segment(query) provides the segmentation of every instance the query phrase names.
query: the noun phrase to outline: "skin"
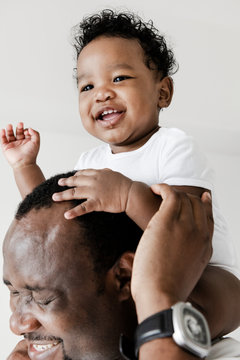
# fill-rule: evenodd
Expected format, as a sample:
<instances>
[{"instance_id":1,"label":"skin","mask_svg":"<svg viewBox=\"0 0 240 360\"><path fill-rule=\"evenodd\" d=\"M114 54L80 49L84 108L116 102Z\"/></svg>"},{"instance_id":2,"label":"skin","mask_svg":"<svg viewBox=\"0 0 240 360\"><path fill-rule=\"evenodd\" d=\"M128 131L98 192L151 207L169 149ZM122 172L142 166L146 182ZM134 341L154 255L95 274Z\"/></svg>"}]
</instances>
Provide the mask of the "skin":
<instances>
[{"instance_id":1,"label":"skin","mask_svg":"<svg viewBox=\"0 0 240 360\"><path fill-rule=\"evenodd\" d=\"M104 277L105 291L100 297L97 291L98 280L92 269L92 262L87 251L80 247L82 252L76 253L76 247L82 236L81 232L75 242L77 224L70 221L62 221L62 215L67 203L36 211L32 210L22 221L14 221L9 230L4 243L4 278L11 292L11 308L13 312L11 322L12 330L29 338L28 344L34 342L33 337L48 338L49 340L37 340L38 343L52 343L49 337L60 338L63 342L66 354L65 359L120 359L117 340L121 331L131 337L137 322L135 310L132 305L134 300L139 322L154 313L172 305L186 296L196 284L211 255L211 240L213 228L211 204L210 198L203 194L202 201L195 197L176 192L167 185L155 186L155 190L163 199L162 205L150 223L140 242L136 254L125 252ZM159 339L143 346L140 350L140 359L149 359L150 354L154 354L154 359L191 360L195 358L175 345L171 339ZM49 351L37 357L29 351L30 359L62 359L61 344L54 346L54 352ZM20 343L15 352L8 358L12 360L16 356L23 356L24 344ZM179 250L186 248L186 240L189 244L185 256L178 257ZM37 286L44 287L44 294L29 289ZM52 297L52 301L43 308L39 303ZM177 260L174 264L166 259L170 253ZM191 260L186 269L186 258L191 254ZM169 246L169 236L177 246ZM48 221L51 214L51 227ZM26 352L24 359L28 359Z\"/></svg>"},{"instance_id":2,"label":"skin","mask_svg":"<svg viewBox=\"0 0 240 360\"><path fill-rule=\"evenodd\" d=\"M79 56L77 65L79 97L79 110L83 125L89 133L105 142L109 144L113 153L129 151L136 149L143 145L152 135L158 128L158 120L160 108L166 107L170 104L172 96L172 80L168 77L161 79L161 75L154 71L149 69L145 64L144 53L142 47L136 39L126 39L119 37L109 37L101 36L90 42L81 52ZM119 111L115 114L112 114L99 121L99 116L103 111L111 109Z\"/></svg>"},{"instance_id":3,"label":"skin","mask_svg":"<svg viewBox=\"0 0 240 360\"><path fill-rule=\"evenodd\" d=\"M75 222L63 221L63 212L66 208L66 204L61 204L48 209L43 209L31 212L27 218L19 222L14 221L9 230L4 245L4 280L10 291L10 303L12 314L10 321L11 330L18 335L24 334L28 343L28 350L30 359L35 360L62 358L62 346L65 350L66 359L91 359L94 355L98 359L104 359L108 358L119 359L118 345L120 330L126 326L127 319L133 319L135 315L129 314L133 302L124 293L124 285L120 293L116 290L121 280L116 280L115 289L112 283L117 266L102 280L106 290L102 296L98 292L100 279L93 270L93 263L88 251L80 245L83 234L79 233L79 226ZM44 345L54 345L50 350L41 352L34 351L33 344ZM107 342L109 344L108 348L104 347ZM115 322L111 321L113 316ZM51 216L51 223L48 222ZM131 325L129 331L131 334Z\"/></svg>"},{"instance_id":4,"label":"skin","mask_svg":"<svg viewBox=\"0 0 240 360\"><path fill-rule=\"evenodd\" d=\"M22 122L19 122L14 133L13 126L10 124L7 125L6 129L1 129L0 135L0 139L2 151L11 167L12 167L15 180L20 193L23 198L33 190L37 186L45 180L45 178L40 168L36 163L36 161L40 146L40 136L38 132L30 128L28 129L24 129L24 125Z\"/></svg>"}]
</instances>

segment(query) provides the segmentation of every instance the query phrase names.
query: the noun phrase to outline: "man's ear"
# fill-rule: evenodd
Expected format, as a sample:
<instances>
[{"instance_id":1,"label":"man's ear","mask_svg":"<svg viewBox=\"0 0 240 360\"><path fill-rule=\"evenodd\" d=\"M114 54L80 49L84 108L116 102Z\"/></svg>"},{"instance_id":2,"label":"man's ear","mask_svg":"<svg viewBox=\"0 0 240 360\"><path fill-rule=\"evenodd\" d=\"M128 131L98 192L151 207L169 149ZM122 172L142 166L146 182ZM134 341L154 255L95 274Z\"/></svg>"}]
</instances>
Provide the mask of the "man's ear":
<instances>
[{"instance_id":1,"label":"man's ear","mask_svg":"<svg viewBox=\"0 0 240 360\"><path fill-rule=\"evenodd\" d=\"M112 273L114 285L115 290L117 291L119 300L122 301L128 300L131 296L131 280L133 263L134 257L134 253L130 252L125 252L116 262L112 268Z\"/></svg>"},{"instance_id":2,"label":"man's ear","mask_svg":"<svg viewBox=\"0 0 240 360\"><path fill-rule=\"evenodd\" d=\"M158 102L158 106L160 109L165 108L169 106L171 102L173 94L173 81L171 77L167 76L166 75L159 83L159 90L158 88L159 95Z\"/></svg>"}]
</instances>

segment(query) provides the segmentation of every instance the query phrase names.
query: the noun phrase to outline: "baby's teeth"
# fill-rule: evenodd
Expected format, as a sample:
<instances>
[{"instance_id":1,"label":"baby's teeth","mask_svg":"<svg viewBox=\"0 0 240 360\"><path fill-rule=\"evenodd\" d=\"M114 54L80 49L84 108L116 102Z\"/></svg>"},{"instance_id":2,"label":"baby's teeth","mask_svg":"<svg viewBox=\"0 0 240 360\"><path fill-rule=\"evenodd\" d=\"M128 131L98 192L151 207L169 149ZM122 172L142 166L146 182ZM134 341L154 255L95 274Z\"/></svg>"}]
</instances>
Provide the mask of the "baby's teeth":
<instances>
[{"instance_id":1,"label":"baby's teeth","mask_svg":"<svg viewBox=\"0 0 240 360\"><path fill-rule=\"evenodd\" d=\"M104 111L102 114L102 116L108 114L115 113L118 111L116 110L106 110L108 111Z\"/></svg>"}]
</instances>

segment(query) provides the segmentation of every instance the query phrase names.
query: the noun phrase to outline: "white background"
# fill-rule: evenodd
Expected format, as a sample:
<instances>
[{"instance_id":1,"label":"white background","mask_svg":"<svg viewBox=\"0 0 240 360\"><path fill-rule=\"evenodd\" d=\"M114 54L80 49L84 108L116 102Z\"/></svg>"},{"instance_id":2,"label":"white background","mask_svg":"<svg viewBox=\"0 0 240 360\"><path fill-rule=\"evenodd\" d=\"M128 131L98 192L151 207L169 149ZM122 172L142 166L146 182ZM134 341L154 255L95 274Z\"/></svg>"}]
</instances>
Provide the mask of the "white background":
<instances>
[{"instance_id":1,"label":"white background","mask_svg":"<svg viewBox=\"0 0 240 360\"><path fill-rule=\"evenodd\" d=\"M149 0L142 2L135 0L127 0L128 6L119 1L45 0L0 0L0 128L9 123L16 125L19 120L40 131L42 140L39 163L47 177L56 173L72 169L80 153L99 143L83 130L78 113L76 86L72 78L73 58L73 51L70 44L70 29L85 15L107 7L135 11L146 20L151 18L159 29L163 32L174 49L180 66L178 73L174 76L175 86L174 98L171 106L160 115L161 125L180 127L195 137L208 156L216 172L216 188L220 205L229 223L238 253L240 252L239 229L239 209L240 193L239 186L240 164L240 108L239 93L240 71L240 51L239 47L240 25L239 19L240 7L240 0ZM2 241L20 198L15 186L11 170L0 153L1 184L0 189L0 237ZM18 339L8 331L9 310L7 289L0 284L0 358L5 359ZM240 331L233 333L240 340ZM0 269L2 269L2 259L0 259Z\"/></svg>"}]
</instances>

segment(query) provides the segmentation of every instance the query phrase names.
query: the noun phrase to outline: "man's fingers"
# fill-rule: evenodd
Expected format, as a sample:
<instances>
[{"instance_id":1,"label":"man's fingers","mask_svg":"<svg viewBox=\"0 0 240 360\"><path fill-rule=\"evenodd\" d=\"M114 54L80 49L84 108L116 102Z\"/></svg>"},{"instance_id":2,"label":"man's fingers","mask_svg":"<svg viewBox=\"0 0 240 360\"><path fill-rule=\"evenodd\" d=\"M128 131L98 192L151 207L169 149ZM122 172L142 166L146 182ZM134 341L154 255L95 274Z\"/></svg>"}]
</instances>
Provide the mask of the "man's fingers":
<instances>
[{"instance_id":1,"label":"man's fingers","mask_svg":"<svg viewBox=\"0 0 240 360\"><path fill-rule=\"evenodd\" d=\"M67 219L72 219L78 216L80 216L97 210L96 206L96 202L92 199L90 199L83 202L83 203L64 213L64 217Z\"/></svg>"},{"instance_id":2,"label":"man's fingers","mask_svg":"<svg viewBox=\"0 0 240 360\"><path fill-rule=\"evenodd\" d=\"M166 184L155 184L151 186L152 191L156 194L162 197L162 202L159 209L159 213L163 212L165 217L170 220L171 219L179 216L179 213L181 209L181 195L182 193L177 191L172 187Z\"/></svg>"},{"instance_id":3,"label":"man's fingers","mask_svg":"<svg viewBox=\"0 0 240 360\"><path fill-rule=\"evenodd\" d=\"M207 216L211 218L213 220L212 203L212 198L210 193L206 191L202 194L201 199L201 200L204 205L206 212Z\"/></svg>"},{"instance_id":4,"label":"man's fingers","mask_svg":"<svg viewBox=\"0 0 240 360\"><path fill-rule=\"evenodd\" d=\"M212 201L211 194L208 192L204 192L202 195L201 200L204 206L206 212L208 224L209 229L211 232L211 234L213 234L214 226L214 220L213 216Z\"/></svg>"}]
</instances>

